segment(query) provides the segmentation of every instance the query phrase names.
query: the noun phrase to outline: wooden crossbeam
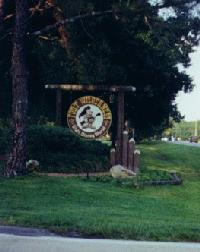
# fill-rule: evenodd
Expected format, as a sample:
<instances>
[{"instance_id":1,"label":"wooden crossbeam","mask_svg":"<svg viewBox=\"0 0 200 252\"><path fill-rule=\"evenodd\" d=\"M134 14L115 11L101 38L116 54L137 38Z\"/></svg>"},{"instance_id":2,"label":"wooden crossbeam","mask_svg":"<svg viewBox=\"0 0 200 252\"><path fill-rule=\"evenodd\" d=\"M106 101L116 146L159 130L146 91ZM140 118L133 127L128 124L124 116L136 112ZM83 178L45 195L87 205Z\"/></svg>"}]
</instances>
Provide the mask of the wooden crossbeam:
<instances>
[{"instance_id":1,"label":"wooden crossbeam","mask_svg":"<svg viewBox=\"0 0 200 252\"><path fill-rule=\"evenodd\" d=\"M48 89L59 89L69 91L100 91L117 92L121 92L119 91L128 92L135 92L136 90L136 88L132 86L121 86L115 85L111 86L99 85L89 85L71 84L51 84L49 85L45 85L45 88Z\"/></svg>"},{"instance_id":2,"label":"wooden crossbeam","mask_svg":"<svg viewBox=\"0 0 200 252\"><path fill-rule=\"evenodd\" d=\"M111 85L113 86L99 85L90 85L70 84L50 84L45 86L46 89L51 89L56 90L57 94L56 103L56 121L59 126L61 123L61 115L62 91L86 91L90 92L99 91L117 93L117 150L116 163L119 164L123 164L122 156L123 146L123 141L124 121L124 106L125 92L135 92L136 88L133 86Z\"/></svg>"}]
</instances>

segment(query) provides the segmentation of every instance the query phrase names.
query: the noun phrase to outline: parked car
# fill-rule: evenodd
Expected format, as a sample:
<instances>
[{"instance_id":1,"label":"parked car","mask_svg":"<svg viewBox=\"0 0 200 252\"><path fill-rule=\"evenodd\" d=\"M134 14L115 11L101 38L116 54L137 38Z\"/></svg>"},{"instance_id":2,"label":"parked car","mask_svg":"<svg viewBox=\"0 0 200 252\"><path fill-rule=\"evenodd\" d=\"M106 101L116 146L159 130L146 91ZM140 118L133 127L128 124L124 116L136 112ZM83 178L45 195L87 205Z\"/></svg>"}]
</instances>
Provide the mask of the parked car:
<instances>
[{"instance_id":1,"label":"parked car","mask_svg":"<svg viewBox=\"0 0 200 252\"><path fill-rule=\"evenodd\" d=\"M190 137L189 141L191 142L198 143L199 137L197 136L193 136L191 137Z\"/></svg>"},{"instance_id":2,"label":"parked car","mask_svg":"<svg viewBox=\"0 0 200 252\"><path fill-rule=\"evenodd\" d=\"M161 138L161 141L169 141L169 138L165 137Z\"/></svg>"}]
</instances>

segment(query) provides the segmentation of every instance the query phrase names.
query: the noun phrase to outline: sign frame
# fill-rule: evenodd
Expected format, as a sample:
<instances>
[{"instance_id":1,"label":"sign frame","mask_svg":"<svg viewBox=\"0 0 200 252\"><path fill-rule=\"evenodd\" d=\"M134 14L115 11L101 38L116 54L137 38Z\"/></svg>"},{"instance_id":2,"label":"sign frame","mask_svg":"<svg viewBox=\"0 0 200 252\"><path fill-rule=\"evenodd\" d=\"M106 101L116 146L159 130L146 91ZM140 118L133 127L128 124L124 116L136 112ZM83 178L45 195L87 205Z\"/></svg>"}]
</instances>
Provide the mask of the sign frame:
<instances>
[{"instance_id":1,"label":"sign frame","mask_svg":"<svg viewBox=\"0 0 200 252\"><path fill-rule=\"evenodd\" d=\"M98 97L94 96L82 96L74 101L70 106L67 113L67 123L69 128L77 134L82 137L89 140L93 140L98 139L106 135L112 123L112 113L108 105L105 101Z\"/></svg>"}]
</instances>

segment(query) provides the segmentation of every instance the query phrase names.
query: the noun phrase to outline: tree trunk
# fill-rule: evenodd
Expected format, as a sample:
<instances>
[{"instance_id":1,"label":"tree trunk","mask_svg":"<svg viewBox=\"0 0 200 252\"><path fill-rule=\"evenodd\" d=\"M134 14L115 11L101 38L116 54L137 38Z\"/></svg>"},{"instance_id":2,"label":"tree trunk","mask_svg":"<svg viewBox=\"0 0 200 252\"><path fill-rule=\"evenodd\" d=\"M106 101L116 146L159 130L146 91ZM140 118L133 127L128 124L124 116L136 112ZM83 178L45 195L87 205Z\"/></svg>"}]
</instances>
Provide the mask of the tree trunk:
<instances>
[{"instance_id":1,"label":"tree trunk","mask_svg":"<svg viewBox=\"0 0 200 252\"><path fill-rule=\"evenodd\" d=\"M4 0L0 0L0 48L4 48L4 42L2 38L3 38L4 34L4 24L3 22L5 14L4 11L5 2ZM3 74L2 68L3 64L3 57L4 53L3 51L5 50L0 50L0 69L1 67L0 72L0 78Z\"/></svg>"},{"instance_id":2,"label":"tree trunk","mask_svg":"<svg viewBox=\"0 0 200 252\"><path fill-rule=\"evenodd\" d=\"M1 33L1 29L3 29L3 25L4 13L4 0L0 0L0 35Z\"/></svg>"},{"instance_id":3,"label":"tree trunk","mask_svg":"<svg viewBox=\"0 0 200 252\"><path fill-rule=\"evenodd\" d=\"M0 48L3 48L3 41L1 39L3 37L4 33L4 24L3 22L5 14L4 12L4 8L5 4L4 0L0 0L0 45L1 47ZM0 50L0 59L2 58L3 50Z\"/></svg>"},{"instance_id":4,"label":"tree trunk","mask_svg":"<svg viewBox=\"0 0 200 252\"><path fill-rule=\"evenodd\" d=\"M5 35L4 24L5 10L5 2L4 0L0 0L0 91L1 97L4 95L2 95L5 91L5 90L3 86L3 82L5 73L5 60L6 50L2 50L2 48L6 48L6 43L5 39L3 39ZM0 100L0 106L4 105L3 104L2 100L1 102Z\"/></svg>"},{"instance_id":5,"label":"tree trunk","mask_svg":"<svg viewBox=\"0 0 200 252\"><path fill-rule=\"evenodd\" d=\"M27 91L27 87L28 73L26 65L26 37L28 18L28 4L27 0L16 0L16 11L15 26L13 46L12 65L12 93L13 97L12 112L12 141L7 163L6 174L8 177L26 173L26 130L27 108L28 102Z\"/></svg>"}]
</instances>

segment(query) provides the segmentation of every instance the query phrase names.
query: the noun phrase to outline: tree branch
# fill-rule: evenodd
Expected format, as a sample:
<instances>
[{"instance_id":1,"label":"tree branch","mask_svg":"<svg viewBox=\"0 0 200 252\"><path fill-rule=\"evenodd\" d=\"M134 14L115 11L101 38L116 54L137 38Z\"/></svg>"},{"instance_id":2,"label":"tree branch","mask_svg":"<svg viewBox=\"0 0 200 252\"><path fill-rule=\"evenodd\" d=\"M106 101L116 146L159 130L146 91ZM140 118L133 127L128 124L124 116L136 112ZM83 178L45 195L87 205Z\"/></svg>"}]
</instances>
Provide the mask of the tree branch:
<instances>
[{"instance_id":1,"label":"tree branch","mask_svg":"<svg viewBox=\"0 0 200 252\"><path fill-rule=\"evenodd\" d=\"M94 12L86 14L74 16L74 17L67 18L61 21L55 23L51 25L49 25L42 29L37 31L31 32L33 33L28 33L28 35L32 35L37 36L56 28L61 25L63 25L67 23L73 23L81 19L83 19L91 17L98 17L106 15L109 15L115 13L113 10L106 10L108 11L98 12Z\"/></svg>"},{"instance_id":2,"label":"tree branch","mask_svg":"<svg viewBox=\"0 0 200 252\"><path fill-rule=\"evenodd\" d=\"M67 32L66 27L65 25L61 25L58 27L58 31L60 36L60 43L61 45L66 51L68 54L69 35ZM63 13L60 7L57 5L55 0L46 0L46 1L49 5L53 6L53 16L55 20L55 22L62 22L64 19Z\"/></svg>"},{"instance_id":3,"label":"tree branch","mask_svg":"<svg viewBox=\"0 0 200 252\"><path fill-rule=\"evenodd\" d=\"M55 6L49 4L48 6L47 4L44 6L42 6L42 2L40 0L39 3L33 7L29 8L30 16L32 17L36 12L40 12L38 13L43 14L46 10L51 9ZM9 14L8 15L4 17L4 21L10 20L9 19L14 17L15 14L11 13Z\"/></svg>"}]
</instances>

